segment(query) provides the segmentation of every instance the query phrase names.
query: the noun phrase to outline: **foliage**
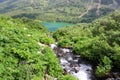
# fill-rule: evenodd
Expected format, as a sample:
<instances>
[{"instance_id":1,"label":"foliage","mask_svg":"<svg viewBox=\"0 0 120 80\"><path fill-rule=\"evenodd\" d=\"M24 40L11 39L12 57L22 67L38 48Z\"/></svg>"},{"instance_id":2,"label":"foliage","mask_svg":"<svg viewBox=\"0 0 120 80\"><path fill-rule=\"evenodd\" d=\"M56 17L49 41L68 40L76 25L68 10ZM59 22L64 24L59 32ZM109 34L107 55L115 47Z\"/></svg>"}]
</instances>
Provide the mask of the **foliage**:
<instances>
[{"instance_id":1,"label":"foliage","mask_svg":"<svg viewBox=\"0 0 120 80\"><path fill-rule=\"evenodd\" d=\"M62 47L66 47L69 48L73 47L73 44L77 42L80 38L83 38L80 36L86 36L93 37L91 36L92 32L91 34L90 30L84 28L88 25L86 24L81 24L83 25L79 24L78 26L68 27L69 28L65 27L67 28L62 28L57 31L53 33L53 37L58 41L58 46ZM84 32L84 31L89 32L89 34L85 33ZM78 27L81 26L83 27Z\"/></svg>"},{"instance_id":2,"label":"foliage","mask_svg":"<svg viewBox=\"0 0 120 80\"><path fill-rule=\"evenodd\" d=\"M27 0L3 0L5 1L1 1L0 4L1 8L0 9L0 13L7 16L13 16L15 18L28 17L26 18L36 19L44 21L49 21L66 22L74 23L87 22L91 22L96 19L103 16L108 14L119 8L119 5L112 5L113 4L113 0L105 0L101 0L101 2L100 15L98 16L96 15L97 9L96 3L97 4L99 4L99 0L92 0L94 1L88 0L58 0L60 1L56 0L35 0L31 1ZM85 13L89 7L93 8L87 12L89 13L85 14L82 18L79 18L79 16ZM119 4L120 4L120 1L118 0L114 0L115 1Z\"/></svg>"},{"instance_id":3,"label":"foliage","mask_svg":"<svg viewBox=\"0 0 120 80\"><path fill-rule=\"evenodd\" d=\"M48 47L47 47L43 50L44 58L43 60L47 62L46 66L48 67L46 69L48 74L54 77L60 77L61 76L63 72L62 68L58 62L59 62L57 58L56 57L56 56L52 50Z\"/></svg>"},{"instance_id":4,"label":"foliage","mask_svg":"<svg viewBox=\"0 0 120 80\"><path fill-rule=\"evenodd\" d=\"M48 39L48 37L49 37L49 33L39 22L39 25L36 21L27 19L13 19L9 17L2 17L1 15L0 20L0 58L0 79L3 80L3 79L6 80L42 80L46 74L47 71L50 76L58 78L60 76L62 76L63 71L55 54L53 52L50 48L45 48L43 51L42 47L37 43L40 41L41 35L44 39L44 37ZM49 38L51 40L54 40L51 38ZM35 24L36 22L36 26Z\"/></svg>"},{"instance_id":5,"label":"foliage","mask_svg":"<svg viewBox=\"0 0 120 80\"><path fill-rule=\"evenodd\" d=\"M58 46L66 48L71 48L72 46L72 44L70 40L68 39L62 39L62 40L58 42Z\"/></svg>"},{"instance_id":6,"label":"foliage","mask_svg":"<svg viewBox=\"0 0 120 80\"><path fill-rule=\"evenodd\" d=\"M40 77L42 77L44 74L45 67L44 65L44 61L42 61L40 57L37 53L40 48L36 41L35 37L31 37L33 38L27 36L28 33L24 29L15 27L16 26L7 27L8 26L4 27L1 27L0 34L1 34L0 37L0 47L2 50L0 53L2 58L1 59L1 66L4 66L0 74L2 79L19 79L23 80L24 79L28 79L28 80L34 77L34 75L36 75Z\"/></svg>"},{"instance_id":7,"label":"foliage","mask_svg":"<svg viewBox=\"0 0 120 80\"><path fill-rule=\"evenodd\" d=\"M120 66L120 47L120 16L120 12L116 12L110 15L99 19L95 21L90 24L77 25L79 26L77 27L72 27L59 29L58 31L54 32L53 36L58 42L58 46L60 43L60 46L65 46L65 41L68 41L69 39L69 43L72 43L71 49L72 48L74 53L77 54L81 55L81 57L85 58L93 62L96 66L96 70L95 70L97 77L102 77L108 75L109 75L110 71L115 68L119 68Z\"/></svg>"},{"instance_id":8,"label":"foliage","mask_svg":"<svg viewBox=\"0 0 120 80\"><path fill-rule=\"evenodd\" d=\"M69 74L68 74L64 76L60 79L57 80L79 80L75 78Z\"/></svg>"},{"instance_id":9,"label":"foliage","mask_svg":"<svg viewBox=\"0 0 120 80\"><path fill-rule=\"evenodd\" d=\"M49 44L53 44L54 43L54 39L51 38L47 36L41 36L39 40L40 40L41 43L49 45Z\"/></svg>"},{"instance_id":10,"label":"foliage","mask_svg":"<svg viewBox=\"0 0 120 80\"><path fill-rule=\"evenodd\" d=\"M48 47L46 47L47 45L44 48L38 44L39 42L40 41L46 44L51 44L54 40L52 37L48 37L50 36L50 32L45 28L38 22L26 18L20 19L13 19L9 17L2 17L1 15L0 20L0 59L0 80L39 80L46 78L46 74L47 75L54 78L58 78L60 79L66 75L63 75L63 69L62 69L56 56L52 50ZM69 78L72 79L72 78L73 77Z\"/></svg>"},{"instance_id":11,"label":"foliage","mask_svg":"<svg viewBox=\"0 0 120 80\"><path fill-rule=\"evenodd\" d=\"M98 76L103 76L108 75L112 67L111 64L111 59L110 61L109 57L104 56L104 57L99 65L98 67L97 65L96 74Z\"/></svg>"}]
</instances>

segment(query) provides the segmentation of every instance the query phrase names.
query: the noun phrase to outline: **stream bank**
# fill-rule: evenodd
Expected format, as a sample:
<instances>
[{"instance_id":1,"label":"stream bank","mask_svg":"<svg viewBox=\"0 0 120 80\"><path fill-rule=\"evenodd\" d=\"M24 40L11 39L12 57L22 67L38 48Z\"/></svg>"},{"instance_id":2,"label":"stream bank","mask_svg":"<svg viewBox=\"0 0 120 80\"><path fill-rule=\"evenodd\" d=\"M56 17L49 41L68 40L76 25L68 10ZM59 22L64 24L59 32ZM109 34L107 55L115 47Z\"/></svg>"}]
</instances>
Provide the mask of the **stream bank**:
<instances>
[{"instance_id":1,"label":"stream bank","mask_svg":"<svg viewBox=\"0 0 120 80\"><path fill-rule=\"evenodd\" d=\"M64 70L64 74L69 74L67 73L71 74L80 80L120 80L120 75L119 71L120 72L118 68L116 71L112 71L110 75L105 77L100 78L96 78L94 70L95 70L95 65L92 65L94 64L86 60L81 58L80 55L75 55L72 51L71 49L63 48L58 47L57 44L51 44L50 46L54 51L59 60L60 64Z\"/></svg>"},{"instance_id":2,"label":"stream bank","mask_svg":"<svg viewBox=\"0 0 120 80\"><path fill-rule=\"evenodd\" d=\"M56 47L58 46L55 44L51 44L51 47L54 51L58 58L61 65L64 70L64 74L68 74L67 73L71 74L80 80L95 80L95 77L93 73L93 67L88 61L84 60L79 56L81 55L77 55L73 54L72 50L70 49Z\"/></svg>"}]
</instances>

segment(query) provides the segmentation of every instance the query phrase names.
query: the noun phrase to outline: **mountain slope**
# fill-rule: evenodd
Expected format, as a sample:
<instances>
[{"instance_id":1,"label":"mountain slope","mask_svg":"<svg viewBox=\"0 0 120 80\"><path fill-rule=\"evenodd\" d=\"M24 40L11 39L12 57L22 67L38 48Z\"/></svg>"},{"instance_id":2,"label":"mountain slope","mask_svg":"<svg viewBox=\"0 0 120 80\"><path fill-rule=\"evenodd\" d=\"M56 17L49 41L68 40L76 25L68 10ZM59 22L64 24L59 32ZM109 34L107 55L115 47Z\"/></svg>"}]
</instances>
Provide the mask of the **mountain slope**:
<instances>
[{"instance_id":1,"label":"mountain slope","mask_svg":"<svg viewBox=\"0 0 120 80\"><path fill-rule=\"evenodd\" d=\"M56 80L76 80L74 77L68 74L69 75L63 75L63 70L59 63L58 59L53 51L47 44L50 44L55 43L50 41L54 39L50 36L50 35L47 29L40 24L39 22L32 20L24 18L22 19L13 19L9 17L6 17L0 16L0 70L0 80L47 80L45 79L50 80L56 78L58 79ZM47 43L46 41L47 39Z\"/></svg>"},{"instance_id":2,"label":"mountain slope","mask_svg":"<svg viewBox=\"0 0 120 80\"><path fill-rule=\"evenodd\" d=\"M109 80L110 78L116 80L118 79L116 78L120 78L120 76L114 76L114 72L116 75L120 75L120 40L120 11L113 13L108 16L101 18L89 24L81 24L77 26L69 27L65 27L60 29L55 32L54 31L53 37L57 40L58 44L59 47L68 48L72 49L74 53L80 55L82 59L83 58L86 59L94 64L95 68L95 73L98 78L99 76L99 78L95 80ZM103 79L101 78L102 76L103 78ZM80 61L81 63L81 60ZM109 79L106 79L107 78Z\"/></svg>"},{"instance_id":3,"label":"mountain slope","mask_svg":"<svg viewBox=\"0 0 120 80\"><path fill-rule=\"evenodd\" d=\"M119 8L120 2L119 0L28 0L30 1L26 0L1 0L0 3L0 13L5 15L9 15L15 17L21 17L25 16L31 18L44 20L51 21L63 21L76 23L81 22L90 22L97 18L110 13Z\"/></svg>"}]
</instances>

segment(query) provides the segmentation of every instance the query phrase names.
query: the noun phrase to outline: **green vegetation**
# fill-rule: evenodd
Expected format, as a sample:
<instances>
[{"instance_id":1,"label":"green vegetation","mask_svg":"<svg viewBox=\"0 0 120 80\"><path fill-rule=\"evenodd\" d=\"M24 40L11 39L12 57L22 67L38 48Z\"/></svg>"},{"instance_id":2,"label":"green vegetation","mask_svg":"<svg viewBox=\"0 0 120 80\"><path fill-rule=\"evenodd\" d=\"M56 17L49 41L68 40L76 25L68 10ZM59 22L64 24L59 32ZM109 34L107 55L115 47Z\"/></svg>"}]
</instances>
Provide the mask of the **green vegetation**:
<instances>
[{"instance_id":1,"label":"green vegetation","mask_svg":"<svg viewBox=\"0 0 120 80\"><path fill-rule=\"evenodd\" d=\"M0 80L40 80L45 79L50 80L56 78L59 80L78 80L73 77L73 76L69 74L63 75L64 71L61 67L58 59L54 53L49 46L51 44L55 42L55 41L58 42L58 47L68 48L72 49L75 54L79 55L83 58L87 59L95 64L95 73L97 77L102 77L110 75L110 72L114 69L120 69L120 12L118 11L115 12L105 17L102 16L104 16L116 10L116 9L120 9L120 0L101 0L101 4L98 0L41 0L0 0L0 14L3 16L0 16ZM45 21L56 22L62 22L77 23L79 24L69 27L65 27L60 29L55 32L51 33L40 23ZM2 17L4 16L12 16L10 17ZM102 18L99 17L104 17Z\"/></svg>"},{"instance_id":2,"label":"green vegetation","mask_svg":"<svg viewBox=\"0 0 120 80\"><path fill-rule=\"evenodd\" d=\"M26 18L20 19L13 19L9 17L4 17L0 16L0 80L38 80L42 80L43 78L47 78L46 74L54 78L58 78L58 80L60 80L64 78L66 79L75 80L73 77L64 77L68 75L63 75L63 71L56 56L52 50L48 47L47 48L47 44L52 44L50 43L54 41L54 39L49 37L50 35L50 34L47 29L43 27L40 23L40 22L32 20ZM41 44L41 46L37 43L41 42L45 44L44 48ZM69 74L68 76L70 76ZM48 80L50 80L49 78ZM49 42L46 42L47 41Z\"/></svg>"},{"instance_id":3,"label":"green vegetation","mask_svg":"<svg viewBox=\"0 0 120 80\"><path fill-rule=\"evenodd\" d=\"M47 71L46 72L50 75L54 77L60 77L62 75L63 71L61 67L58 62L59 62L57 58L56 57L56 56L52 50L48 47L46 47L43 51L43 53L45 57L44 56L44 61L48 62L47 63L46 65L47 69L46 67Z\"/></svg>"},{"instance_id":4,"label":"green vegetation","mask_svg":"<svg viewBox=\"0 0 120 80\"><path fill-rule=\"evenodd\" d=\"M68 74L68 75L63 76L60 80L79 80L74 77Z\"/></svg>"},{"instance_id":5,"label":"green vegetation","mask_svg":"<svg viewBox=\"0 0 120 80\"><path fill-rule=\"evenodd\" d=\"M93 62L96 66L96 74L98 77L102 77L108 75L112 69L118 68L119 70L120 66L120 32L120 13L119 11L103 18L101 18L97 20L90 24L83 24L76 26L78 27L73 27L65 28L67 27L57 30L59 31L54 32L53 37L58 41L58 45L61 47L66 47L67 45L67 48L72 48L74 52L75 53L81 55L81 57L85 58Z\"/></svg>"},{"instance_id":6,"label":"green vegetation","mask_svg":"<svg viewBox=\"0 0 120 80\"><path fill-rule=\"evenodd\" d=\"M54 39L49 37L50 36L41 36L40 39L39 39L41 43L49 45L50 44L54 43Z\"/></svg>"},{"instance_id":7,"label":"green vegetation","mask_svg":"<svg viewBox=\"0 0 120 80\"><path fill-rule=\"evenodd\" d=\"M28 18L36 19L44 21L48 21L65 22L74 23L87 22L91 22L96 19L103 16L108 14L112 12L117 9L119 9L119 5L114 4L113 1L114 0L102 0L101 2L101 6L99 14L100 14L99 16L96 14L98 10L97 9L97 5L99 4L99 0L93 0L93 3L92 0L46 0L27 0L5 0L0 2L0 14L2 14L8 16L13 16L15 18L27 17ZM115 0L116 3L120 4L120 2L119 0ZM91 8L89 11L88 8ZM89 12L86 12L87 10ZM81 16L83 17L80 17Z\"/></svg>"}]
</instances>

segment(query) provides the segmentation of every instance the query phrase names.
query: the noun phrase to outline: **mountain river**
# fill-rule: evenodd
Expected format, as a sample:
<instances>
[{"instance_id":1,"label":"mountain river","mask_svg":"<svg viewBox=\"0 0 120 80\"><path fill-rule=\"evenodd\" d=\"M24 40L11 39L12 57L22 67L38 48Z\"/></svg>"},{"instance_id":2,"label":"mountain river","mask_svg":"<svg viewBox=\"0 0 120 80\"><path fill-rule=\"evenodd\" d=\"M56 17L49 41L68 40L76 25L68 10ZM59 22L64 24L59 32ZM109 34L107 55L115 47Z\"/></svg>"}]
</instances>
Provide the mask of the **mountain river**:
<instances>
[{"instance_id":1,"label":"mountain river","mask_svg":"<svg viewBox=\"0 0 120 80\"><path fill-rule=\"evenodd\" d=\"M81 58L80 55L77 55L73 54L73 53L71 49L61 48L56 45L58 44L51 44L50 46L54 51L59 60L60 64L64 70L64 74L70 73L71 74L80 80L120 80L120 72L118 68L117 71L114 72L114 71L109 74L111 75L104 77L100 78L96 78L94 72L95 67L94 69L93 66L89 61L85 61L87 60Z\"/></svg>"},{"instance_id":2,"label":"mountain river","mask_svg":"<svg viewBox=\"0 0 120 80\"><path fill-rule=\"evenodd\" d=\"M65 74L70 73L71 74L80 80L94 80L93 70L92 65L88 63L88 62L81 59L79 55L73 55L73 53L71 49L60 48L56 46L58 45L52 44L51 43L51 47L54 51L59 59L61 65L64 70L64 72Z\"/></svg>"}]
</instances>

